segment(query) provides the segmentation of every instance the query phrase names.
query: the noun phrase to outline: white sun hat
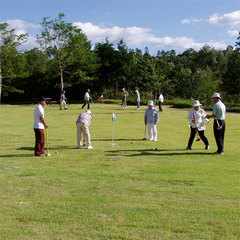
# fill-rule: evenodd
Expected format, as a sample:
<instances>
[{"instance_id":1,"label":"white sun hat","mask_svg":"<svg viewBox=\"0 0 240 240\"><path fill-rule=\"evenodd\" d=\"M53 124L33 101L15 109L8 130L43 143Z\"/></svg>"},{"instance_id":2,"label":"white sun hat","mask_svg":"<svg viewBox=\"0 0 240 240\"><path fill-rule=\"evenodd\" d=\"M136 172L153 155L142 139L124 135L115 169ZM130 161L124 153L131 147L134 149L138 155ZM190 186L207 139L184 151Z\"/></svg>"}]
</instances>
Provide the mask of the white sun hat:
<instances>
[{"instance_id":1,"label":"white sun hat","mask_svg":"<svg viewBox=\"0 0 240 240\"><path fill-rule=\"evenodd\" d=\"M149 102L148 100L147 106L152 106L153 107L154 106L154 102L150 100Z\"/></svg>"},{"instance_id":2,"label":"white sun hat","mask_svg":"<svg viewBox=\"0 0 240 240\"><path fill-rule=\"evenodd\" d=\"M212 98L217 98L221 99L221 97L219 93L214 93L212 96Z\"/></svg>"},{"instance_id":3,"label":"white sun hat","mask_svg":"<svg viewBox=\"0 0 240 240\"><path fill-rule=\"evenodd\" d=\"M198 101L200 100L194 100L193 102L193 106L196 107L197 106L201 106L202 104Z\"/></svg>"},{"instance_id":4,"label":"white sun hat","mask_svg":"<svg viewBox=\"0 0 240 240\"><path fill-rule=\"evenodd\" d=\"M91 110L86 110L86 113L90 114L91 115L92 115Z\"/></svg>"}]
</instances>

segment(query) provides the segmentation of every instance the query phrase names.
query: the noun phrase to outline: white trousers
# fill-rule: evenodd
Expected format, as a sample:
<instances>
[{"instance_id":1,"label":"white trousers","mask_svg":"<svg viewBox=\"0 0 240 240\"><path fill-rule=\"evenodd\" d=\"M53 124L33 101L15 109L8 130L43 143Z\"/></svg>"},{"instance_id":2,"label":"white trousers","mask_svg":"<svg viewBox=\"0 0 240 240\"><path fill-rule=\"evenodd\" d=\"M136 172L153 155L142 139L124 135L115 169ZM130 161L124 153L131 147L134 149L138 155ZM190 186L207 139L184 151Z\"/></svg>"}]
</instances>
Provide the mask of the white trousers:
<instances>
[{"instance_id":1,"label":"white trousers","mask_svg":"<svg viewBox=\"0 0 240 240\"><path fill-rule=\"evenodd\" d=\"M148 128L149 140L152 140L157 141L157 125L153 123L151 124L147 124Z\"/></svg>"},{"instance_id":2,"label":"white trousers","mask_svg":"<svg viewBox=\"0 0 240 240\"><path fill-rule=\"evenodd\" d=\"M64 99L60 99L60 109L62 109L63 104L64 106L64 108L67 109L66 101Z\"/></svg>"},{"instance_id":3,"label":"white trousers","mask_svg":"<svg viewBox=\"0 0 240 240\"><path fill-rule=\"evenodd\" d=\"M82 141L83 137L84 139L84 136L87 142L87 146L91 146L90 134L88 126L84 125L86 124L81 123L77 123L77 145L79 146L83 146Z\"/></svg>"}]
</instances>

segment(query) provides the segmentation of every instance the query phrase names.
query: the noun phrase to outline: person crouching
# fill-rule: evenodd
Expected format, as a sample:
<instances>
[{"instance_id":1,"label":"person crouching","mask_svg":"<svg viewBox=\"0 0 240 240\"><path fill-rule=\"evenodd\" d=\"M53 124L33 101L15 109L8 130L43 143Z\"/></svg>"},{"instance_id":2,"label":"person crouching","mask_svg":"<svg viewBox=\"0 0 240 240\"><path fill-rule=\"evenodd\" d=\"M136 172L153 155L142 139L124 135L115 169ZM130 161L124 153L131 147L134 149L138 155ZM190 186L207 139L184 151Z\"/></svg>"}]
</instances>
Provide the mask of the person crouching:
<instances>
[{"instance_id":1,"label":"person crouching","mask_svg":"<svg viewBox=\"0 0 240 240\"><path fill-rule=\"evenodd\" d=\"M91 141L90 136L89 127L91 123L91 121L92 115L90 110L87 110L79 115L77 121L76 120L77 130L77 142L79 150L83 145L82 142L82 137L85 137L87 141L87 149L93 149L93 147L91 145Z\"/></svg>"},{"instance_id":2,"label":"person crouching","mask_svg":"<svg viewBox=\"0 0 240 240\"><path fill-rule=\"evenodd\" d=\"M149 138L149 140L156 141L157 141L157 122L159 121L159 117L157 109L154 106L154 105L153 101L148 101L148 105L147 103L148 108L146 109L145 114L144 121L145 119L145 126L147 123Z\"/></svg>"}]
</instances>

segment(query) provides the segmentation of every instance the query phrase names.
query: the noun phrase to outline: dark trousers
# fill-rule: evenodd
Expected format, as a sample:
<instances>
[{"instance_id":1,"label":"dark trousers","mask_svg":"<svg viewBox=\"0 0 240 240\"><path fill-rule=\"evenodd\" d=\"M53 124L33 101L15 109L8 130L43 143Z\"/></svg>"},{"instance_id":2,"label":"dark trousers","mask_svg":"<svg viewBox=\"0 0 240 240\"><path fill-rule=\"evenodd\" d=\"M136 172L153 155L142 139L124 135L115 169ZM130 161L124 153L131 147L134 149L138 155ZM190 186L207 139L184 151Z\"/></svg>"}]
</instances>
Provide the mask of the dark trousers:
<instances>
[{"instance_id":1,"label":"dark trousers","mask_svg":"<svg viewBox=\"0 0 240 240\"><path fill-rule=\"evenodd\" d=\"M44 153L45 139L44 133L44 129L34 129L35 135L35 156L38 156Z\"/></svg>"},{"instance_id":2,"label":"dark trousers","mask_svg":"<svg viewBox=\"0 0 240 240\"><path fill-rule=\"evenodd\" d=\"M162 106L162 102L160 100L159 102L159 111L163 111Z\"/></svg>"},{"instance_id":3,"label":"dark trousers","mask_svg":"<svg viewBox=\"0 0 240 240\"><path fill-rule=\"evenodd\" d=\"M88 105L88 109L90 109L90 101L88 100L84 100L84 105L83 103L82 110L84 108L87 103Z\"/></svg>"},{"instance_id":4,"label":"dark trousers","mask_svg":"<svg viewBox=\"0 0 240 240\"><path fill-rule=\"evenodd\" d=\"M191 127L190 126L191 131L190 136L188 143L188 147L191 148L192 144L196 134L196 129ZM204 130L200 131L198 131L199 135L201 139L207 147L208 144L209 145L208 139L206 138L204 134Z\"/></svg>"},{"instance_id":5,"label":"dark trousers","mask_svg":"<svg viewBox=\"0 0 240 240\"><path fill-rule=\"evenodd\" d=\"M218 120L219 125L223 127L222 128L221 130L217 130L218 124L217 126L217 122L218 121L214 120L213 131L214 129L214 134L216 142L218 148L217 152L219 153L223 152L224 145L224 141L225 127L225 120Z\"/></svg>"},{"instance_id":6,"label":"dark trousers","mask_svg":"<svg viewBox=\"0 0 240 240\"><path fill-rule=\"evenodd\" d=\"M140 101L136 101L136 107L139 108L140 108Z\"/></svg>"}]
</instances>

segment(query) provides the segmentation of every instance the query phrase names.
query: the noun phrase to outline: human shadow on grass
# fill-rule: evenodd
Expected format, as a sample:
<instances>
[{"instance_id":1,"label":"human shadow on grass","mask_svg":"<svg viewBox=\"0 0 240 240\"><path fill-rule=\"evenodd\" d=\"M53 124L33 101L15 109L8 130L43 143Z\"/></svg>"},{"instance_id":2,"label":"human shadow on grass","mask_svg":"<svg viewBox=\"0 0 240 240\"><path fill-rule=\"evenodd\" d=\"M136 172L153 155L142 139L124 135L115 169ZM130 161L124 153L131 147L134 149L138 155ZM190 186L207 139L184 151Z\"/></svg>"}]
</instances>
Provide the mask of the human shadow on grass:
<instances>
[{"instance_id":1,"label":"human shadow on grass","mask_svg":"<svg viewBox=\"0 0 240 240\"><path fill-rule=\"evenodd\" d=\"M1 155L0 154L0 158L7 158L22 157L26 158L29 157L34 157L34 153L30 154L7 154L3 155L5 154Z\"/></svg>"},{"instance_id":2,"label":"human shadow on grass","mask_svg":"<svg viewBox=\"0 0 240 240\"><path fill-rule=\"evenodd\" d=\"M129 154L123 155L128 157L139 156L151 156L149 155L156 156L170 156L189 155L213 155L213 153L207 152L193 152L195 151L190 152L188 151L187 153L185 149L160 149L156 150L152 149L145 149L143 150L118 150L106 151L108 156L116 156L120 155L117 153L129 153ZM137 152L139 153L134 153L130 154L130 153L131 152ZM181 152L173 152L175 151L183 151Z\"/></svg>"},{"instance_id":3,"label":"human shadow on grass","mask_svg":"<svg viewBox=\"0 0 240 240\"><path fill-rule=\"evenodd\" d=\"M133 138L129 139L120 138L118 139L114 139L114 143L116 141L134 141L132 142L137 141L144 141L141 139L131 139ZM92 143L94 141L109 141L109 142L113 140L111 139L91 139Z\"/></svg>"},{"instance_id":4,"label":"human shadow on grass","mask_svg":"<svg viewBox=\"0 0 240 240\"><path fill-rule=\"evenodd\" d=\"M76 149L76 147L63 145L58 145L54 146L49 146L50 151L53 150L69 149ZM33 151L34 153L34 148L32 147L19 147L21 148L17 148L17 150L22 150ZM46 147L45 150L46 152Z\"/></svg>"}]
</instances>

